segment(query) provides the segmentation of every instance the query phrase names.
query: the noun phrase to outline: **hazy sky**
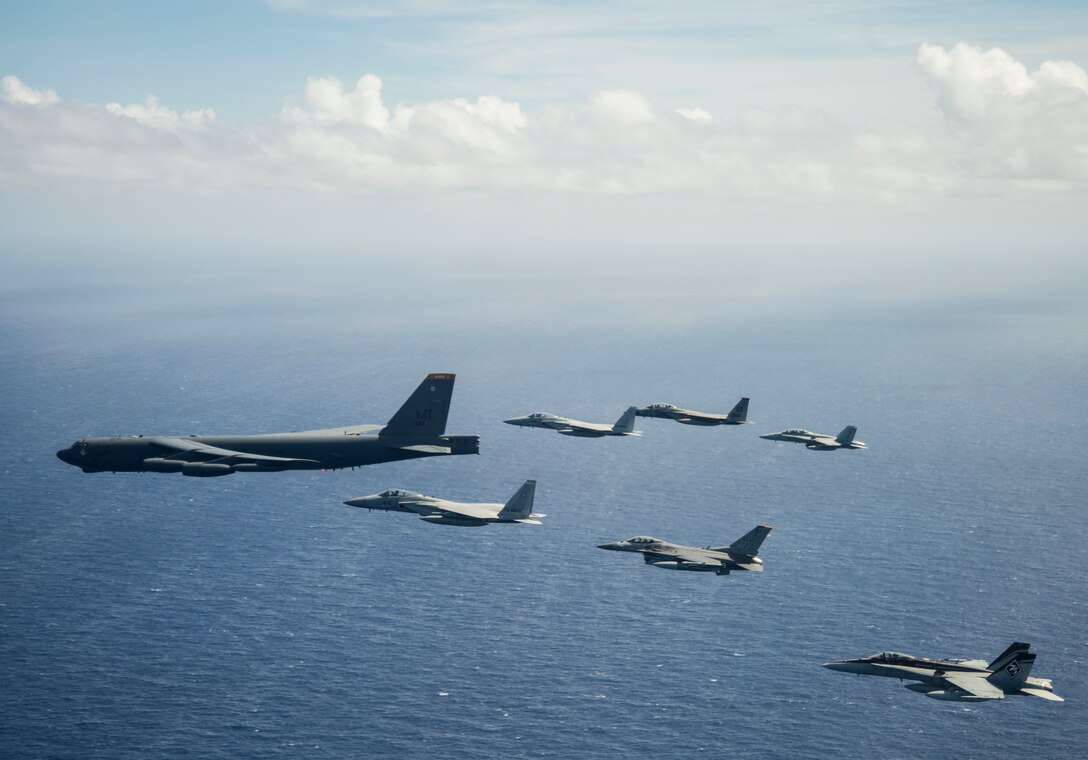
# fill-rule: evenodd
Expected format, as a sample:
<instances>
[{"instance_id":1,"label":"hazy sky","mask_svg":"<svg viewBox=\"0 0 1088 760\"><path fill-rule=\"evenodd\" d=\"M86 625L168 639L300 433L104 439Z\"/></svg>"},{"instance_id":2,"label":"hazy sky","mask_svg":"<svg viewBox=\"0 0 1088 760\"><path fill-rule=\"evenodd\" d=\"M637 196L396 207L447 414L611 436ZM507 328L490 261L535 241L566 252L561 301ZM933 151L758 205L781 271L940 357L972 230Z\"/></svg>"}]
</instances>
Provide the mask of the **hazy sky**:
<instances>
[{"instance_id":1,"label":"hazy sky","mask_svg":"<svg viewBox=\"0 0 1088 760\"><path fill-rule=\"evenodd\" d=\"M47 277L52 266L152 259L170 267L200 262L273 261L289 270L319 260L380 261L401 255L422 267L497 261L579 274L684 269L725 278L735 272L760 293L797 289L821 272L827 282L918 281L918 271L946 267L956 282L994 270L1082 278L1088 200L1088 6L1082 2L593 2L354 2L350 0L241 0L234 2L5 2L0 10L0 239L7 270Z\"/></svg>"}]
</instances>

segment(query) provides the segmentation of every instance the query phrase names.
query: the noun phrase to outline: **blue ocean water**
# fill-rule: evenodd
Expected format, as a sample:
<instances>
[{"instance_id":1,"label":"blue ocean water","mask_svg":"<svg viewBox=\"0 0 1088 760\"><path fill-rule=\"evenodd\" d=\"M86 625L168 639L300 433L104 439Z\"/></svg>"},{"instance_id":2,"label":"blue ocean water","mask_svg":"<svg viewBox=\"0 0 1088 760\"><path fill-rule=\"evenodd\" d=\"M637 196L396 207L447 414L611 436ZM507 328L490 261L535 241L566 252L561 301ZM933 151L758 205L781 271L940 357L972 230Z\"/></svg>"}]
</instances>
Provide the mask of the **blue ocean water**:
<instances>
[{"instance_id":1,"label":"blue ocean water","mask_svg":"<svg viewBox=\"0 0 1088 760\"><path fill-rule=\"evenodd\" d=\"M7 758L260 757L487 758L734 756L762 758L1078 757L1088 749L1088 466L1088 325L1083 298L886 304L866 310L746 319L709 308L706 319L624 319L613 303L565 319L558 311L517 311L509 301L461 315L458 301L419 310L401 297L189 299L164 285L161 291L8 292L0 325L0 424L4 432L0 533L0 756ZM429 371L458 373L448 431L481 435L481 456L438 458L344 472L241 475L209 480L150 474L84 475L52 455L79 437L92 434L270 432L385 420ZM970 705L932 701L889 679L853 678L821 668L824 661L894 649L924 656L992 658L1014 640L1031 642L1039 657L1033 675L1053 678L1062 704L1027 698ZM460 500L503 500L527 477L540 480L536 510L547 514L542 526L461 529L345 507L341 500L397 486ZM640 419L643 438L582 440L500 424L504 417L540 410L609 423L628 405L665 401L722 412L751 395L750 427L705 429ZM690 544L727 543L764 521L775 528L762 549L766 573L719 576L654 570L635 557L597 550L599 543L646 533ZM870 450L826 454L760 440L758 434L796 426L834 433L852 422Z\"/></svg>"}]
</instances>

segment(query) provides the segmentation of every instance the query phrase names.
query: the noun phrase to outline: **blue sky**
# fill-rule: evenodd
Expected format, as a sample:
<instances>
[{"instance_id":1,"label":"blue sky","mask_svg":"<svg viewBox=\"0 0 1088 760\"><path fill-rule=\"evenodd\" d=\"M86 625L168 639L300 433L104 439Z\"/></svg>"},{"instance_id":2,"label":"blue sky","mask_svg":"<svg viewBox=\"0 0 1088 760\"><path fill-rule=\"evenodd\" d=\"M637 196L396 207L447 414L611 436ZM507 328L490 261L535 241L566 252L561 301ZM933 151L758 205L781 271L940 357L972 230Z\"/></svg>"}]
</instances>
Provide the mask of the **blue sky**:
<instances>
[{"instance_id":1,"label":"blue sky","mask_svg":"<svg viewBox=\"0 0 1088 760\"><path fill-rule=\"evenodd\" d=\"M220 247L253 256L323 255L359 259L395 252L437 262L460 256L547 258L574 273L628 251L644 264L679 260L713 273L755 250L769 255L762 289L773 292L782 269L810 255L846 257L845 272L903 272L913 262L1017 262L1019 278L1031 263L1014 252L1040 242L1059 268L1080 266L1088 170L1088 7L1084 3L717 2L404 2L362 3L345 0L270 0L266 2L7 2L0 11L0 241L6 252L32 250L64 261L93 248L119 260L148 251L213 257Z\"/></svg>"}]
</instances>

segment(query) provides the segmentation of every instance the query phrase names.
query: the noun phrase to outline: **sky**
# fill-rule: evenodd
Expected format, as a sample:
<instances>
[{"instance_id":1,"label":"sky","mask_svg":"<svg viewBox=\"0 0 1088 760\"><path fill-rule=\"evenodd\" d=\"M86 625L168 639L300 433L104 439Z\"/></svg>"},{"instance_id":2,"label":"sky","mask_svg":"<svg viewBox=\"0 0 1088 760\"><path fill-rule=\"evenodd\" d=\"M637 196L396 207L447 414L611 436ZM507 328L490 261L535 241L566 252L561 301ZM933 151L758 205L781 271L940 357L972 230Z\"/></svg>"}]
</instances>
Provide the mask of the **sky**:
<instances>
[{"instance_id":1,"label":"sky","mask_svg":"<svg viewBox=\"0 0 1088 760\"><path fill-rule=\"evenodd\" d=\"M67 277L161 276L179 265L230 272L256 262L292 273L397 261L412 271L468 270L483 278L536 272L555 281L585 280L596 287L641 273L676 283L732 280L748 297L801 293L814 285L896 299L1001 281L1006 291L1045 280L1063 288L1084 279L1088 161L1088 6L1078 2L609 2L354 2L350 0L240 0L236 2L6 2L0 10L0 251L13 281L32 287Z\"/></svg>"}]
</instances>

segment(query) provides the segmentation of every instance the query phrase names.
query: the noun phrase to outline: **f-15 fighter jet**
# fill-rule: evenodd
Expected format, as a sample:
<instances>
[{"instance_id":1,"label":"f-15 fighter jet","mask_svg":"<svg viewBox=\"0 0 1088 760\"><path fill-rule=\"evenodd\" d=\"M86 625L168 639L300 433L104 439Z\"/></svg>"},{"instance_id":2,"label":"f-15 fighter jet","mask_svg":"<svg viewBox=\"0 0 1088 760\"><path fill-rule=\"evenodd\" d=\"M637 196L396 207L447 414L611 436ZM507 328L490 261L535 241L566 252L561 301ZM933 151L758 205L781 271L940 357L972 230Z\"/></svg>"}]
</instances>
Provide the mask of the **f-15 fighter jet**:
<instances>
[{"instance_id":1,"label":"f-15 fighter jet","mask_svg":"<svg viewBox=\"0 0 1088 760\"><path fill-rule=\"evenodd\" d=\"M350 506L387 511L415 513L428 523L474 527L487 525L491 523L519 523L539 525L543 514L532 513L536 481L528 479L505 504L495 503L459 503L404 490L391 489L378 494L351 499L343 503Z\"/></svg>"},{"instance_id":2,"label":"f-15 fighter jet","mask_svg":"<svg viewBox=\"0 0 1088 760\"><path fill-rule=\"evenodd\" d=\"M1054 693L1051 680L1031 677L1030 672L1037 654L1029 652L1030 644L1018 642L1008 647L1001 655L988 665L982 660L954 659L934 660L893 652L885 652L867 657L828 662L823 667L842 672L892 677L920 682L904 685L910 690L923 693L934 699L954 701L975 701L1001 699L1008 695L1030 695L1053 701L1065 701Z\"/></svg>"},{"instance_id":3,"label":"f-15 fighter jet","mask_svg":"<svg viewBox=\"0 0 1088 760\"><path fill-rule=\"evenodd\" d=\"M446 435L445 429L455 378L454 374L429 374L386 425L359 425L309 431L258 435L97 437L82 439L56 454L63 462L80 467L86 473L107 472L180 472L186 476L209 477L228 475L237 472L277 472L287 470L339 469L422 457L479 453L479 437Z\"/></svg>"},{"instance_id":4,"label":"f-15 fighter jet","mask_svg":"<svg viewBox=\"0 0 1088 760\"><path fill-rule=\"evenodd\" d=\"M829 451L840 449L864 449L868 446L862 441L853 440L858 428L854 426L848 426L835 437L800 429L790 429L777 433L761 435L760 438L768 440L799 443L804 444L806 448L814 450Z\"/></svg>"},{"instance_id":5,"label":"f-15 fighter jet","mask_svg":"<svg viewBox=\"0 0 1088 760\"><path fill-rule=\"evenodd\" d=\"M720 414L699 412L681 408L671 404L660 403L638 408L636 412L637 416L671 419L683 424L705 426L750 424L747 415L749 398L743 396L728 414Z\"/></svg>"},{"instance_id":6,"label":"f-15 fighter jet","mask_svg":"<svg viewBox=\"0 0 1088 760\"><path fill-rule=\"evenodd\" d=\"M734 569L763 572L763 562L756 555L762 543L771 530L770 526L760 525L728 546L699 548L675 544L648 536L637 536L627 540L599 545L601 549L642 553L646 564L665 569L692 571L714 572L720 575L727 575Z\"/></svg>"},{"instance_id":7,"label":"f-15 fighter jet","mask_svg":"<svg viewBox=\"0 0 1088 760\"><path fill-rule=\"evenodd\" d=\"M631 405L613 425L585 422L542 412L533 413L528 415L504 420L506 424L524 427L537 427L551 429L565 435L581 437L628 436L640 436L641 432L633 429L637 408Z\"/></svg>"}]
</instances>

